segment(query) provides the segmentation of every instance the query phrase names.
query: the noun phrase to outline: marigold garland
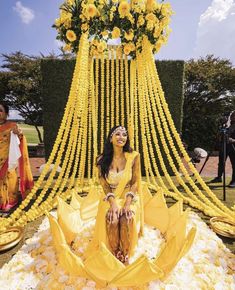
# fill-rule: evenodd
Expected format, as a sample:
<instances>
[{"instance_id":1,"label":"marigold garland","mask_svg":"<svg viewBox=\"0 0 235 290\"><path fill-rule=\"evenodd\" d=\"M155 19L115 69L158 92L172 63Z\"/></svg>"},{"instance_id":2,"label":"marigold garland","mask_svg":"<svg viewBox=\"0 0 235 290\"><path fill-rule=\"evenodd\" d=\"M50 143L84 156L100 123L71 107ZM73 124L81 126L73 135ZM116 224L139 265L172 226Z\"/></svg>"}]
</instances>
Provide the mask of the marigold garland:
<instances>
[{"instance_id":1,"label":"marigold garland","mask_svg":"<svg viewBox=\"0 0 235 290\"><path fill-rule=\"evenodd\" d=\"M60 37L66 37L67 46L75 50L79 47L70 91L64 114L53 149L44 170L30 193L18 208L13 212L9 218L0 219L0 231L13 224L23 226L53 208L56 204L56 195L66 200L74 190L79 193L86 190L90 184L97 184L97 177L98 173L95 164L96 157L101 153L105 136L111 127L120 122L128 127L132 146L138 151L142 148L148 187L157 191L161 185L165 194L177 200L181 199L186 203L210 216L219 215L235 220L234 211L226 207L214 194L204 182L192 164L176 129L163 93L152 52L159 49L165 37L163 31L168 26L171 12L168 4L156 4L149 0L144 5L132 3L132 6L127 1L103 3L99 8L96 1L92 3L84 1L71 0L62 6L61 17L56 22ZM110 48L106 45L111 33L113 38L121 37L121 47ZM180 154L182 154L190 170L206 194L197 186L182 162ZM146 35L146 29L152 30L152 22L159 24L159 30L154 25L155 49L150 38L152 34ZM183 191L179 190L169 174L166 165L167 161ZM98 27L100 23L114 23L118 14L121 25L109 26ZM95 29L99 29L98 37L88 40ZM106 19L100 12L107 8L110 4ZM55 179L57 166L62 166L59 176ZM155 13L159 7L154 5L161 5L161 12L157 17ZM73 15L74 11L80 12L80 17L75 19ZM131 29L124 25L127 19L132 24ZM88 173L88 185L84 175L87 167ZM161 144L167 160L163 159ZM98 131L98 119L102 129ZM167 14L165 18L158 19L163 14ZM55 165L49 174L51 164ZM165 180L161 176L160 172L164 173ZM134 58L128 60L127 54ZM31 208L28 204L34 200ZM76 10L68 12L71 7ZM141 37L137 34L141 31ZM183 175L179 174L179 168ZM81 26L76 25L81 22Z\"/></svg>"}]
</instances>

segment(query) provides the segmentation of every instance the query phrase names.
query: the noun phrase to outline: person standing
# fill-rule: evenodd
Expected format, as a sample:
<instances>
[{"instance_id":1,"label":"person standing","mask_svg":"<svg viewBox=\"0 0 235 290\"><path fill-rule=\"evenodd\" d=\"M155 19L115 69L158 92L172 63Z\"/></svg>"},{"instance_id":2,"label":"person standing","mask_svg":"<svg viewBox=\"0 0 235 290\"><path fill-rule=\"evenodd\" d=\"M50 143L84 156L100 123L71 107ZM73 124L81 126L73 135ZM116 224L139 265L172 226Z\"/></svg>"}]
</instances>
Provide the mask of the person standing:
<instances>
[{"instance_id":1,"label":"person standing","mask_svg":"<svg viewBox=\"0 0 235 290\"><path fill-rule=\"evenodd\" d=\"M27 146L26 140L21 131L15 122L8 121L7 119L9 112L9 108L5 103L0 103L0 210L7 212L11 209L16 206L19 201L19 197L18 192L20 188L22 200L26 197L27 192L33 187L33 179L32 174L30 169ZM18 168L20 179L20 183L18 182L18 178L16 170Z\"/></svg>"},{"instance_id":2,"label":"person standing","mask_svg":"<svg viewBox=\"0 0 235 290\"><path fill-rule=\"evenodd\" d=\"M232 167L232 178L230 183L227 187L235 188L235 112L234 110L230 116L230 126L224 130L227 130L226 136L227 134L225 157L224 154L223 144L224 143L220 142L219 159L218 168L218 172L217 177L210 181L210 183L217 183L222 182L222 178L224 166L223 161L224 163L224 157L226 162L227 157L229 157Z\"/></svg>"}]
</instances>

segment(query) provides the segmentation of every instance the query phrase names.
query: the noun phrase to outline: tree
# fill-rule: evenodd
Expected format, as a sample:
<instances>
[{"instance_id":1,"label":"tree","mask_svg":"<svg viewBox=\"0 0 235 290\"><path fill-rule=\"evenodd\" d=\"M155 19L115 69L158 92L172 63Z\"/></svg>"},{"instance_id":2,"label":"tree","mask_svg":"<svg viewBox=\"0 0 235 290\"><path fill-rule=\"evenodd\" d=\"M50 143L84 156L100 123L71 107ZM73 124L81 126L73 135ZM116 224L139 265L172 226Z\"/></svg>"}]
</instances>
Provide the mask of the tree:
<instances>
[{"instance_id":1,"label":"tree","mask_svg":"<svg viewBox=\"0 0 235 290\"><path fill-rule=\"evenodd\" d=\"M190 149L197 147L202 147L208 150L214 150L214 149L219 128L219 120L223 115L225 113L234 110L235 98L235 70L230 61L214 57L213 55L209 55L203 58L196 60L191 59L186 63L185 72L185 91L183 127L183 139L188 144Z\"/></svg>"},{"instance_id":2,"label":"tree","mask_svg":"<svg viewBox=\"0 0 235 290\"><path fill-rule=\"evenodd\" d=\"M1 66L4 70L0 72L0 82L1 80L0 90L1 98L5 100L11 107L17 110L27 123L32 125L36 128L40 142L44 141L39 130L38 126L42 125L42 107L41 84L40 61L40 57L29 56L19 52L9 54L1 54L4 59L4 64Z\"/></svg>"}]
</instances>

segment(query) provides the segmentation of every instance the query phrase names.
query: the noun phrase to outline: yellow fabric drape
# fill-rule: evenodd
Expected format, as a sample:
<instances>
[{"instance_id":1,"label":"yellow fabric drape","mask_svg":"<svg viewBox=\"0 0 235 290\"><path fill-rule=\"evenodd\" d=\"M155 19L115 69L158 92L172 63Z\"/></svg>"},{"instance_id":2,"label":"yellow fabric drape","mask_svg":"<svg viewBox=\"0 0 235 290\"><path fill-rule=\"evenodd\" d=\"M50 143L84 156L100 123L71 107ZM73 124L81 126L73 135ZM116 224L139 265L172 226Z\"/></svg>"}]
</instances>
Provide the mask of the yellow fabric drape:
<instances>
[{"instance_id":1,"label":"yellow fabric drape","mask_svg":"<svg viewBox=\"0 0 235 290\"><path fill-rule=\"evenodd\" d=\"M7 121L5 124L0 126L0 205L3 209L9 205L12 206L18 201L18 194L19 188L22 195L22 199L24 199L27 193L33 186L33 178L30 166L26 138L23 136L20 137L20 150L22 155L19 160L19 164L18 168L20 179L20 184L18 183L18 179L17 174L15 169L9 170L8 167L8 162L11 132L13 128L17 127L17 123Z\"/></svg>"},{"instance_id":2,"label":"yellow fabric drape","mask_svg":"<svg viewBox=\"0 0 235 290\"><path fill-rule=\"evenodd\" d=\"M69 205L60 198L59 197L57 198L58 202L58 211L57 209L58 215L58 222L65 236L67 243L70 244L75 238L81 229L82 225L82 221L80 215L80 210L75 210Z\"/></svg>"},{"instance_id":3,"label":"yellow fabric drape","mask_svg":"<svg viewBox=\"0 0 235 290\"><path fill-rule=\"evenodd\" d=\"M17 194L19 186L18 185L18 181L17 177L16 170L4 170L4 167L6 167L6 163L8 159L9 150L10 142L10 135L11 131L16 125L16 123L12 122L8 122L3 125L0 126L0 170L1 174L0 181L0 207L5 206L9 203L13 203L17 201Z\"/></svg>"}]
</instances>

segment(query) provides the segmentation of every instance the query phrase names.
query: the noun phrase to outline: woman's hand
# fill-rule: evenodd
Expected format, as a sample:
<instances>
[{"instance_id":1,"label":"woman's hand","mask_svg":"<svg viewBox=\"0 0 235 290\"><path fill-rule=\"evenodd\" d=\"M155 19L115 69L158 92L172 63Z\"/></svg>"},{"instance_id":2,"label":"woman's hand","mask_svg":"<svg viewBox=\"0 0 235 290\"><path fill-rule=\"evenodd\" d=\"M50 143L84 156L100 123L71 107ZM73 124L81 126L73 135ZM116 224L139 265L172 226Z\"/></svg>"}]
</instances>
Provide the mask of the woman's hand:
<instances>
[{"instance_id":1,"label":"woman's hand","mask_svg":"<svg viewBox=\"0 0 235 290\"><path fill-rule=\"evenodd\" d=\"M228 141L231 145L231 143L235 143L235 139L232 138L228 138Z\"/></svg>"},{"instance_id":2,"label":"woman's hand","mask_svg":"<svg viewBox=\"0 0 235 290\"><path fill-rule=\"evenodd\" d=\"M13 133L19 136L23 135L22 134L22 130L17 127L19 126L15 126L12 130Z\"/></svg>"},{"instance_id":3,"label":"woman's hand","mask_svg":"<svg viewBox=\"0 0 235 290\"><path fill-rule=\"evenodd\" d=\"M120 211L117 205L113 200L110 204L110 207L107 214L108 222L111 223L116 223L118 220L120 215L119 211L120 213Z\"/></svg>"},{"instance_id":4,"label":"woman's hand","mask_svg":"<svg viewBox=\"0 0 235 290\"><path fill-rule=\"evenodd\" d=\"M132 218L134 214L135 213L131 210L130 205L130 203L128 202L126 202L120 212L120 216L121 215L125 214L127 221L130 221Z\"/></svg>"}]
</instances>

